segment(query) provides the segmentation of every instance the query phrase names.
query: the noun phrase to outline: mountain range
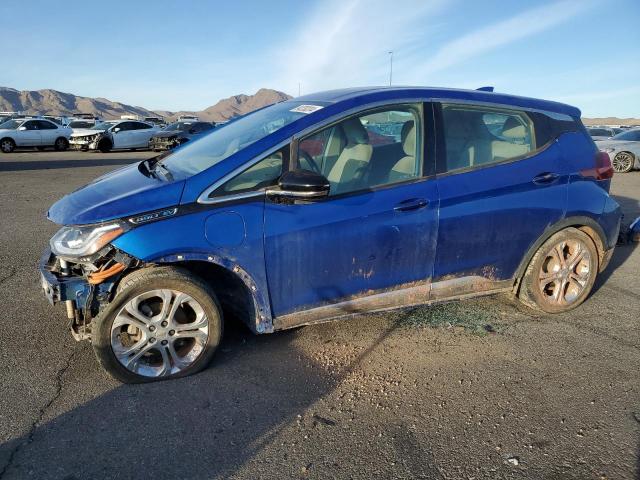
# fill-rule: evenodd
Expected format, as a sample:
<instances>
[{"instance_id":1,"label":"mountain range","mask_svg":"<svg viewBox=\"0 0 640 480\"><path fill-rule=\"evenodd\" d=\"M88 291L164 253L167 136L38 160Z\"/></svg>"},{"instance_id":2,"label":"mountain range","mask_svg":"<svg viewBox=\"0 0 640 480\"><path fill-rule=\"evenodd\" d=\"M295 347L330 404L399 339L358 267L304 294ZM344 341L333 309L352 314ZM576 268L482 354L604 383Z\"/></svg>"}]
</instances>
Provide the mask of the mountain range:
<instances>
[{"instance_id":1,"label":"mountain range","mask_svg":"<svg viewBox=\"0 0 640 480\"><path fill-rule=\"evenodd\" d=\"M118 119L122 115L154 116L159 115L163 116L166 121L174 121L179 115L186 114L197 115L201 120L220 122L252 111L267 105L292 98L291 96L277 90L262 88L252 95L240 94L219 101L215 104L200 111L152 111L138 106L134 106L112 101L104 98L97 98L85 97L50 89L31 91L27 90L21 91L6 87L0 87L0 111L16 111L44 115L69 116L75 112L91 113L106 119ZM604 118L583 118L584 125L640 125L640 118L628 118L606 117Z\"/></svg>"},{"instance_id":2,"label":"mountain range","mask_svg":"<svg viewBox=\"0 0 640 480\"><path fill-rule=\"evenodd\" d=\"M172 121L182 114L194 114L203 120L220 122L241 115L270 104L289 99L289 95L279 91L264 88L259 90L253 95L238 94L219 101L215 104L201 111L153 111L140 107L112 101L104 98L97 98L85 97L50 89L31 91L27 90L21 91L6 87L0 87L0 111L15 111L33 114L61 116L70 116L75 112L90 113L106 119L118 119L122 115L154 116L161 115L168 121Z\"/></svg>"}]
</instances>

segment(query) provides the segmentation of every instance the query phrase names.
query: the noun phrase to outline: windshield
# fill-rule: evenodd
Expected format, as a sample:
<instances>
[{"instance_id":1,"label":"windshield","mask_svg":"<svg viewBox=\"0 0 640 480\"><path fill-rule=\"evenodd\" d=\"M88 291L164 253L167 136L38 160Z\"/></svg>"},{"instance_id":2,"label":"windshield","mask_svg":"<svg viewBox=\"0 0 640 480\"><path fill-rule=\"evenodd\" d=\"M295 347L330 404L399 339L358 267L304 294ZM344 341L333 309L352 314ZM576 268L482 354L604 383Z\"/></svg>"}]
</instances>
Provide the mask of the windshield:
<instances>
[{"instance_id":1,"label":"windshield","mask_svg":"<svg viewBox=\"0 0 640 480\"><path fill-rule=\"evenodd\" d=\"M163 128L163 130L168 131L186 131L193 127L196 124L193 122L176 122L168 125Z\"/></svg>"},{"instance_id":2,"label":"windshield","mask_svg":"<svg viewBox=\"0 0 640 480\"><path fill-rule=\"evenodd\" d=\"M215 129L209 134L197 142L185 146L164 158L162 162L169 171L175 171L184 173L188 175L194 175L218 163L239 151L306 115L322 108L321 104L310 105L294 101L286 101L256 111L229 123L222 128Z\"/></svg>"},{"instance_id":3,"label":"windshield","mask_svg":"<svg viewBox=\"0 0 640 480\"><path fill-rule=\"evenodd\" d=\"M91 127L90 129L95 130L105 130L111 127L116 123L118 122L100 122L102 123L98 123Z\"/></svg>"},{"instance_id":4,"label":"windshield","mask_svg":"<svg viewBox=\"0 0 640 480\"><path fill-rule=\"evenodd\" d=\"M0 129L16 129L25 121L23 120L10 120L0 124Z\"/></svg>"},{"instance_id":5,"label":"windshield","mask_svg":"<svg viewBox=\"0 0 640 480\"><path fill-rule=\"evenodd\" d=\"M94 126L95 122L82 120L80 121L74 121L70 122L68 126L71 128L90 128Z\"/></svg>"},{"instance_id":6,"label":"windshield","mask_svg":"<svg viewBox=\"0 0 640 480\"><path fill-rule=\"evenodd\" d=\"M640 141L640 130L629 130L618 134L613 137L612 136L612 140L639 141Z\"/></svg>"}]
</instances>

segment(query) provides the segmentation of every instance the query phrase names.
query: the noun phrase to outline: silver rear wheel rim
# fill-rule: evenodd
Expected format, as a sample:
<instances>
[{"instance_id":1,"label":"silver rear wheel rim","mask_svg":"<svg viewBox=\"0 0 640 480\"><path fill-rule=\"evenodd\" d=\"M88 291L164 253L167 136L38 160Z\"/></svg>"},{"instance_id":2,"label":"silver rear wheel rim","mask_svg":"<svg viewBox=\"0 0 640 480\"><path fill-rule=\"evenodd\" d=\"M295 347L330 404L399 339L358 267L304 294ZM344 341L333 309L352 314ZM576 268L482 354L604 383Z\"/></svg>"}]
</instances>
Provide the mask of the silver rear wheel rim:
<instances>
[{"instance_id":1,"label":"silver rear wheel rim","mask_svg":"<svg viewBox=\"0 0 640 480\"><path fill-rule=\"evenodd\" d=\"M633 160L630 154L622 152L617 154L614 158L612 163L615 171L618 172L623 172L629 170L631 164Z\"/></svg>"},{"instance_id":2,"label":"silver rear wheel rim","mask_svg":"<svg viewBox=\"0 0 640 480\"><path fill-rule=\"evenodd\" d=\"M541 266L538 278L538 284L544 300L552 306L565 306L576 302L581 296L589 284L592 275L591 260L591 254L588 248L582 241L575 239L560 241L548 252Z\"/></svg>"},{"instance_id":3,"label":"silver rear wheel rim","mask_svg":"<svg viewBox=\"0 0 640 480\"><path fill-rule=\"evenodd\" d=\"M140 294L129 300L119 311L111 326L111 347L118 361L131 372L146 377L162 377L176 374L192 365L205 350L209 331L209 323L205 311L197 301L185 293L171 289L157 289Z\"/></svg>"}]
</instances>

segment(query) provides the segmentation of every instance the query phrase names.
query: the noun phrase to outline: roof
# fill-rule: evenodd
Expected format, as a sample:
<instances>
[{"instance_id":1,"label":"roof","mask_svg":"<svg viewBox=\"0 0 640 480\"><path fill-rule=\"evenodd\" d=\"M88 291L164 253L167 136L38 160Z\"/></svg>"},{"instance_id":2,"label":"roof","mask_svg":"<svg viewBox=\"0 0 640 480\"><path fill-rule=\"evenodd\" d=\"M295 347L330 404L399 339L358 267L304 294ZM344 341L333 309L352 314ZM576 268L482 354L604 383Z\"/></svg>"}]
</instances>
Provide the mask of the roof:
<instances>
[{"instance_id":1,"label":"roof","mask_svg":"<svg viewBox=\"0 0 640 480\"><path fill-rule=\"evenodd\" d=\"M375 86L373 87L359 87L326 91L306 95L292 99L295 101L336 103L349 100L372 101L406 97L415 97L427 99L440 99L469 100L518 106L526 108L556 112L579 118L581 114L578 108L562 103L532 98L487 91L472 90L432 87L408 86Z\"/></svg>"}]
</instances>

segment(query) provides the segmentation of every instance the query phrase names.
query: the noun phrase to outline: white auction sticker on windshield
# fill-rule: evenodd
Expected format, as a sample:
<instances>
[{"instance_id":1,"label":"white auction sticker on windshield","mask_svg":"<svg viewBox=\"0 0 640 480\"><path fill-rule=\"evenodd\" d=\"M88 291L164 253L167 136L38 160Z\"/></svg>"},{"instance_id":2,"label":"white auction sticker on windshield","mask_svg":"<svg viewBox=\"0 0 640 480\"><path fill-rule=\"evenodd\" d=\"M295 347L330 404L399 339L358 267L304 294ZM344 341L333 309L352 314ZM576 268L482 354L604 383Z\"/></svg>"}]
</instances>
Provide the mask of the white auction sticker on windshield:
<instances>
[{"instance_id":1,"label":"white auction sticker on windshield","mask_svg":"<svg viewBox=\"0 0 640 480\"><path fill-rule=\"evenodd\" d=\"M290 110L292 112L303 113L307 114L312 113L319 110L323 108L322 106L314 105L301 105L299 106L294 108Z\"/></svg>"}]
</instances>

